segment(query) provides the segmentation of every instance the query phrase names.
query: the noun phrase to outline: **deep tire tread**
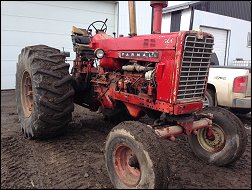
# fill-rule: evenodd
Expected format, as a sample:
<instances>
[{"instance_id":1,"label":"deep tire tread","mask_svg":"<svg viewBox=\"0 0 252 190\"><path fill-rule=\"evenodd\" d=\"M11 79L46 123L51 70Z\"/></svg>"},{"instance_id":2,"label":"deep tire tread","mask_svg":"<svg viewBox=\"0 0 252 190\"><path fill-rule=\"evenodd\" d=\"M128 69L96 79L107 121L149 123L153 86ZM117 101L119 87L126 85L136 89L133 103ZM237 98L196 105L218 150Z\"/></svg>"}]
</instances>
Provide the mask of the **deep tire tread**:
<instances>
[{"instance_id":1,"label":"deep tire tread","mask_svg":"<svg viewBox=\"0 0 252 190\"><path fill-rule=\"evenodd\" d=\"M73 89L71 90L64 95L60 97L56 100L55 101L56 105L57 104L61 103L65 101L69 98L72 98L74 94L75 93Z\"/></svg>"},{"instance_id":2,"label":"deep tire tread","mask_svg":"<svg viewBox=\"0 0 252 190\"><path fill-rule=\"evenodd\" d=\"M60 106L56 105L54 105L54 104L47 101L43 99L40 99L39 103L42 105L46 106L46 107L51 109L57 112L61 111L62 109Z\"/></svg>"},{"instance_id":3,"label":"deep tire tread","mask_svg":"<svg viewBox=\"0 0 252 190\"><path fill-rule=\"evenodd\" d=\"M70 69L69 68L70 65L66 63L61 63L60 65L54 66L52 68L53 71L64 68Z\"/></svg>"},{"instance_id":4,"label":"deep tire tread","mask_svg":"<svg viewBox=\"0 0 252 190\"><path fill-rule=\"evenodd\" d=\"M155 171L156 180L155 181L155 189L166 189L168 188L170 171L168 163L169 163L168 158L161 142L161 139L157 136L152 128L138 121L125 121L123 122L122 122L112 129L112 133L118 130L122 129L128 131L134 137L136 141L141 142L144 146L145 150L148 152L150 157L153 162L153 167Z\"/></svg>"},{"instance_id":5,"label":"deep tire tread","mask_svg":"<svg viewBox=\"0 0 252 190\"><path fill-rule=\"evenodd\" d=\"M72 77L70 76L68 76L64 78L55 82L54 81L54 86L57 87L64 85L65 83L69 83L72 79Z\"/></svg>"},{"instance_id":6,"label":"deep tire tread","mask_svg":"<svg viewBox=\"0 0 252 190\"><path fill-rule=\"evenodd\" d=\"M45 84L40 84L35 87L38 89L42 89L46 91L48 91L54 94L58 95L62 95L64 93L52 87L44 85Z\"/></svg>"},{"instance_id":7,"label":"deep tire tread","mask_svg":"<svg viewBox=\"0 0 252 190\"><path fill-rule=\"evenodd\" d=\"M230 165L236 162L242 155L245 151L246 150L247 138L247 134L244 128L244 126L240 119L235 115L232 113L228 111L223 108L216 107L218 108L209 108L207 109L214 110L218 109L217 110L219 114L223 114L226 118L230 118L228 119L233 121L231 122L235 124L240 127L236 129L238 129L238 133L241 138L240 149L238 149L238 153L237 153L235 158L233 158L233 160L226 165ZM223 111L224 110L226 111Z\"/></svg>"},{"instance_id":8,"label":"deep tire tread","mask_svg":"<svg viewBox=\"0 0 252 190\"><path fill-rule=\"evenodd\" d=\"M45 69L39 69L37 70L36 70L34 74L45 74L49 76L55 77L55 78L59 79L62 77L60 75L51 71L49 71Z\"/></svg>"},{"instance_id":9,"label":"deep tire tread","mask_svg":"<svg viewBox=\"0 0 252 190\"><path fill-rule=\"evenodd\" d=\"M18 110L22 129L27 137L31 139L39 138L40 139L56 135L66 127L72 118L72 112L74 109L73 99L74 93L71 83L72 78L69 74L68 70L69 68L69 64L65 63L65 56L59 52L60 50L43 45L38 45L34 46L29 46L22 49L17 66L17 84L16 82ZM25 69L29 71L32 79L33 96L34 106L31 118L27 119L22 114L22 105L20 95L19 79Z\"/></svg>"},{"instance_id":10,"label":"deep tire tread","mask_svg":"<svg viewBox=\"0 0 252 190\"><path fill-rule=\"evenodd\" d=\"M232 152L232 156L230 155L227 159L225 156L225 160L220 160L222 161L216 160L212 163L218 166L227 166L231 165L237 161L242 155L245 151L246 150L247 138L247 134L243 124L239 118L235 115L229 111L223 108L217 107L208 107L202 110L203 113L213 113L220 118L227 119L230 124L229 126L237 126L234 128L235 127L230 128L230 131L228 132L232 132L232 135L238 135L239 139L239 141L236 148L236 152ZM193 141L190 142L190 138L189 139L189 143L190 143L192 148L193 144Z\"/></svg>"}]
</instances>

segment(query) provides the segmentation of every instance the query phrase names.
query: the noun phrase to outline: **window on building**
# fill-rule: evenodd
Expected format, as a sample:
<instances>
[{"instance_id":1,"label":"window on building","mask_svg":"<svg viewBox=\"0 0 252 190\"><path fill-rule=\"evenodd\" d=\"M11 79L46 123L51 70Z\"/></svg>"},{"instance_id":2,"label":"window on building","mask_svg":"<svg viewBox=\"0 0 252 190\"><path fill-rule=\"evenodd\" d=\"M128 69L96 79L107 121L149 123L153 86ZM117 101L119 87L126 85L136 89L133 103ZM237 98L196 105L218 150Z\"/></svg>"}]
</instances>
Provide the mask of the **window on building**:
<instances>
[{"instance_id":1,"label":"window on building","mask_svg":"<svg viewBox=\"0 0 252 190\"><path fill-rule=\"evenodd\" d=\"M251 32L248 33L247 42L247 46L250 47L251 47Z\"/></svg>"}]
</instances>

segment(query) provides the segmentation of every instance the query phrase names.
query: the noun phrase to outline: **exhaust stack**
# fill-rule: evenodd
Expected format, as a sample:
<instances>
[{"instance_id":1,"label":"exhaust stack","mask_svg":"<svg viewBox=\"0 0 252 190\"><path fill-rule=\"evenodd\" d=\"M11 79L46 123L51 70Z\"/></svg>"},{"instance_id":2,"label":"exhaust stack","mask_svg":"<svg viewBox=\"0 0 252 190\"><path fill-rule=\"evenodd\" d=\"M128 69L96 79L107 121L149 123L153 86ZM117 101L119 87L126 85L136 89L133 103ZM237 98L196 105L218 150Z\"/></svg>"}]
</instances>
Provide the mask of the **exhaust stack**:
<instances>
[{"instance_id":1,"label":"exhaust stack","mask_svg":"<svg viewBox=\"0 0 252 190\"><path fill-rule=\"evenodd\" d=\"M165 7L167 7L168 3L167 1L150 1L150 5L153 9L153 26L152 30L154 34L157 33L161 33L162 16L162 9Z\"/></svg>"},{"instance_id":2,"label":"exhaust stack","mask_svg":"<svg viewBox=\"0 0 252 190\"><path fill-rule=\"evenodd\" d=\"M136 22L136 16L135 5L135 1L128 1L129 15L130 32L129 36L130 35L131 36L135 36L137 35Z\"/></svg>"}]
</instances>

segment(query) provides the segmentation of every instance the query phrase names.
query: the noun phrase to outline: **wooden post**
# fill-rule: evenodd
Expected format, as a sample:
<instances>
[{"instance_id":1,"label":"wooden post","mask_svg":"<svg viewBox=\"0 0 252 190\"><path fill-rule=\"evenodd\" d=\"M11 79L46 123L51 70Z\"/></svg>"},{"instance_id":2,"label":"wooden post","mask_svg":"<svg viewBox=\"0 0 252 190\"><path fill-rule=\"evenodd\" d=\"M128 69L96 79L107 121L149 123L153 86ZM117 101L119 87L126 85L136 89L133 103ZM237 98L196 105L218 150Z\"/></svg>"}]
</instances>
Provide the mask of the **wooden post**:
<instances>
[{"instance_id":1,"label":"wooden post","mask_svg":"<svg viewBox=\"0 0 252 190\"><path fill-rule=\"evenodd\" d=\"M137 35L136 20L136 16L135 5L135 1L128 1L129 15L130 32L129 36L130 35L131 36L135 36Z\"/></svg>"}]
</instances>

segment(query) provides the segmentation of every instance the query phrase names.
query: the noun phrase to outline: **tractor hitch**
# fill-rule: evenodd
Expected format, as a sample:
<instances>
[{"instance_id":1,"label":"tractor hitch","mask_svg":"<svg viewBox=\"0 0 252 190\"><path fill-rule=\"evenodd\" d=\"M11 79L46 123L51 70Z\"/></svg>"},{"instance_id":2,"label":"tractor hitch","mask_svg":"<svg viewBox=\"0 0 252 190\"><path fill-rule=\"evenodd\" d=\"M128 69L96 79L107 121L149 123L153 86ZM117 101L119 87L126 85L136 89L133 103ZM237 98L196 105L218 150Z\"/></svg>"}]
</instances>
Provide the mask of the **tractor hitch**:
<instances>
[{"instance_id":1,"label":"tractor hitch","mask_svg":"<svg viewBox=\"0 0 252 190\"><path fill-rule=\"evenodd\" d=\"M210 140L213 137L211 128L212 124L212 120L208 118L203 118L201 119L196 121L182 122L177 122L178 125L176 125L155 129L155 132L159 137L171 140L172 141L176 140L175 139L175 135L179 135L183 133L185 133L188 135L192 133L197 134L197 130L203 128L208 128L208 134Z\"/></svg>"}]
</instances>

